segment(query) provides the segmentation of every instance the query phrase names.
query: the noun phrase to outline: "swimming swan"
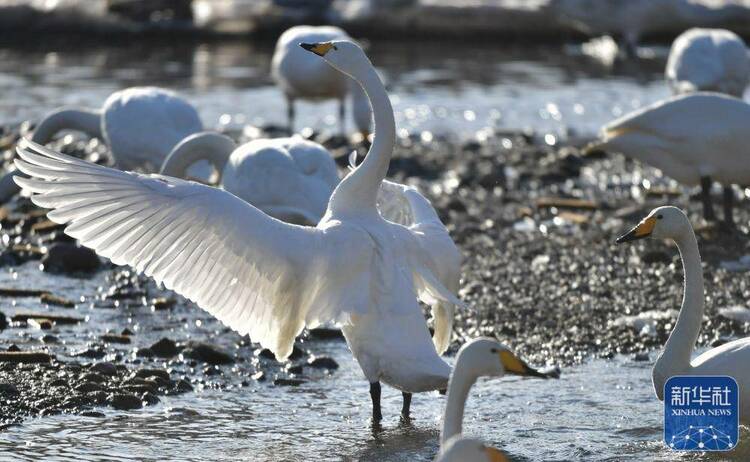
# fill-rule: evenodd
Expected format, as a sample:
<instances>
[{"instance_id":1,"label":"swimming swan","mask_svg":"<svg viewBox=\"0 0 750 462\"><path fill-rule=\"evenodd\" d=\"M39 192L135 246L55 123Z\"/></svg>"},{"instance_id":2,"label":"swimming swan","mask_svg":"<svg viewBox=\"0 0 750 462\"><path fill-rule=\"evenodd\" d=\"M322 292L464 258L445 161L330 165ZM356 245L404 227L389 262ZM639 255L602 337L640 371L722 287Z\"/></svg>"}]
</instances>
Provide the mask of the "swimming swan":
<instances>
[{"instance_id":1,"label":"swimming swan","mask_svg":"<svg viewBox=\"0 0 750 462\"><path fill-rule=\"evenodd\" d=\"M293 132L295 113L295 100L299 98L306 99L339 99L339 115L342 133L345 132L346 101L347 95L351 94L352 102L352 113L356 127L364 141L369 137L371 122L371 110L367 96L359 85L347 76L337 71L327 63L307 53L298 46L302 42L313 43L337 40L352 40L342 29L332 26L294 26L285 31L278 40L272 59L272 76L285 95L287 103L288 128Z\"/></svg>"},{"instance_id":2,"label":"swimming swan","mask_svg":"<svg viewBox=\"0 0 750 462\"><path fill-rule=\"evenodd\" d=\"M743 186L750 185L750 156L745 152L750 142L750 105L739 99L716 93L694 93L670 98L633 112L608 124L601 129L598 141L587 147L586 151L599 150L618 152L644 162L662 170L665 174L688 186L701 185L704 214L707 220L716 220L710 195L711 181L717 181L724 186L724 220L729 225L733 224L732 211L734 196L731 185L736 184Z\"/></svg>"},{"instance_id":3,"label":"swimming swan","mask_svg":"<svg viewBox=\"0 0 750 462\"><path fill-rule=\"evenodd\" d=\"M52 221L69 224L65 232L116 264L127 264L190 299L229 326L271 350L280 361L290 355L296 336L305 328L328 322L340 323L349 347L370 384L374 420L381 420L380 381L403 391L405 399L413 392L446 389L451 368L439 357L417 300L462 304L439 280L439 259L428 251L431 236L383 219L376 208L376 194L387 171L395 140L395 120L387 92L366 55L355 43L344 41L301 45L362 84L374 109L376 135L364 161L338 185L331 196L326 213L315 228L282 223L226 191L192 182L156 175L144 175L107 168L61 154L26 140L19 145L17 167L33 178L15 178L38 206L55 209L47 214Z\"/></svg>"},{"instance_id":4,"label":"swimming swan","mask_svg":"<svg viewBox=\"0 0 750 462\"><path fill-rule=\"evenodd\" d=\"M330 154L323 146L298 136L287 138L254 140L239 146L227 136L211 132L202 132L187 137L172 150L161 169L161 175L185 178L189 167L199 161L209 161L220 175L219 186L246 201L271 216L290 223L316 225L326 211L330 196L339 182L338 172L334 161Z\"/></svg>"},{"instance_id":5,"label":"swimming swan","mask_svg":"<svg viewBox=\"0 0 750 462\"><path fill-rule=\"evenodd\" d=\"M745 424L750 423L750 345L750 337L733 341L707 351L691 361L691 355L698 337L704 312L704 297L703 274L697 241L689 220L681 210L675 207L667 206L655 209L631 231L617 239L618 244L648 237L675 241L682 259L684 275L684 295L678 318L662 352L655 364L652 373L653 385L658 399L664 401L664 385L669 378L676 375L728 375L734 377L740 388L740 420Z\"/></svg>"},{"instance_id":6,"label":"swimming swan","mask_svg":"<svg viewBox=\"0 0 750 462\"><path fill-rule=\"evenodd\" d=\"M674 94L702 91L715 91L741 98L750 79L750 60L744 41L736 34L726 29L713 29L693 28L684 32L673 42L668 58L665 76Z\"/></svg>"},{"instance_id":7,"label":"swimming swan","mask_svg":"<svg viewBox=\"0 0 750 462\"><path fill-rule=\"evenodd\" d=\"M507 460L499 450L485 446L478 440L462 437L462 424L465 405L470 389L480 376L501 377L508 374L546 378L550 376L530 367L505 346L490 338L477 338L467 343L459 350L449 386L441 436L441 449L436 461L443 462L503 461Z\"/></svg>"},{"instance_id":8,"label":"swimming swan","mask_svg":"<svg viewBox=\"0 0 750 462\"><path fill-rule=\"evenodd\" d=\"M109 96L101 109L75 108L61 108L47 115L36 127L32 135L32 141L43 145L51 141L56 134L63 130L75 130L103 140L110 147L116 167L125 170L144 169L148 171L156 171L162 164L172 148L183 138L204 128L197 112L193 106L175 92L157 87L131 87L114 93ZM8 179L0 180L0 185L9 187L0 187L0 203L9 200L11 196L18 192L18 187L8 177ZM16 175L14 170L7 175Z\"/></svg>"}]
</instances>

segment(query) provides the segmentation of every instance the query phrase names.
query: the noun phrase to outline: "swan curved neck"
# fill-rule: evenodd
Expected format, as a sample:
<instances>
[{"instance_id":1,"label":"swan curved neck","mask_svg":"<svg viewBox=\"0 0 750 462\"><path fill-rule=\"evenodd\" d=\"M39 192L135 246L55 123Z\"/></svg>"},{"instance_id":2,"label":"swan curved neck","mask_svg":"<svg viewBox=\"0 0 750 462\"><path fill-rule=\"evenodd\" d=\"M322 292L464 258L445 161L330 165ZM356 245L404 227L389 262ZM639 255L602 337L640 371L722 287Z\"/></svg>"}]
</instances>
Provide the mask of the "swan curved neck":
<instances>
[{"instance_id":1,"label":"swan curved neck","mask_svg":"<svg viewBox=\"0 0 750 462\"><path fill-rule=\"evenodd\" d=\"M46 116L36 127L32 136L32 141L43 145L51 141L55 134L62 130L73 130L82 132L92 137L102 138L101 119L101 111L89 109L59 109Z\"/></svg>"},{"instance_id":2,"label":"swan curved neck","mask_svg":"<svg viewBox=\"0 0 750 462\"><path fill-rule=\"evenodd\" d=\"M236 146L233 140L226 136L210 132L205 132L192 135L188 137L175 146L165 160L160 172L163 175L181 178L185 178L189 167L197 162L204 160L210 162L221 176L225 166Z\"/></svg>"},{"instance_id":3,"label":"swan curved neck","mask_svg":"<svg viewBox=\"0 0 750 462\"><path fill-rule=\"evenodd\" d=\"M465 404L467 400L469 391L477 379L476 375L469 372L462 366L459 358L456 362L448 387L447 400L443 424L440 441L442 445L451 438L462 433L462 423L464 414Z\"/></svg>"},{"instance_id":4,"label":"swan curved neck","mask_svg":"<svg viewBox=\"0 0 750 462\"><path fill-rule=\"evenodd\" d=\"M658 394L662 393L664 384L670 376L687 372L690 367L691 355L699 334L704 312L704 283L700 256L697 241L692 228L688 226L687 231L675 239L678 248L682 259L684 275L684 289L682 305L675 326L668 339L663 350L654 367L654 385Z\"/></svg>"},{"instance_id":5,"label":"swan curved neck","mask_svg":"<svg viewBox=\"0 0 750 462\"><path fill-rule=\"evenodd\" d=\"M330 211L334 213L369 210L377 213L376 204L377 193L381 182L386 177L395 141L395 121L391 104L385 88L373 66L368 61L350 75L360 84L369 99L373 111L374 121L374 140L364 160L355 170L342 180L332 195L329 205Z\"/></svg>"}]
</instances>

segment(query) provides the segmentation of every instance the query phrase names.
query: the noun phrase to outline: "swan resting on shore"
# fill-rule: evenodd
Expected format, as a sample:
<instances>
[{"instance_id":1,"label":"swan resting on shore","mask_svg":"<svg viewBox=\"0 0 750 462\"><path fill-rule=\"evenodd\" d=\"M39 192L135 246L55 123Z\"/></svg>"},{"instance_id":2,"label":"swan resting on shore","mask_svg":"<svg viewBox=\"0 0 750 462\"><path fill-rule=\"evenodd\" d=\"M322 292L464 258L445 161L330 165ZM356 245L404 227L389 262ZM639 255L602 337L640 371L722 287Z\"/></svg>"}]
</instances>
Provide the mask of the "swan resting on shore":
<instances>
[{"instance_id":1,"label":"swan resting on shore","mask_svg":"<svg viewBox=\"0 0 750 462\"><path fill-rule=\"evenodd\" d=\"M707 351L692 360L691 355L698 337L704 313L704 291L702 266L697 241L688 217L678 208L670 206L656 208L631 231L617 239L618 244L648 237L671 240L676 244L682 259L684 275L684 295L678 318L661 354L656 361L652 372L653 386L658 399L664 401L664 385L670 377L678 375L729 375L737 381L739 388L740 421L745 425L750 424L750 356L750 337L733 341Z\"/></svg>"},{"instance_id":2,"label":"swan resting on shore","mask_svg":"<svg viewBox=\"0 0 750 462\"><path fill-rule=\"evenodd\" d=\"M729 30L715 29L691 28L676 38L671 47L666 67L665 76L674 94L689 93L699 91L714 91L741 98L750 80L750 58L744 41L737 35Z\"/></svg>"},{"instance_id":3,"label":"swan resting on shore","mask_svg":"<svg viewBox=\"0 0 750 462\"><path fill-rule=\"evenodd\" d=\"M219 174L219 186L256 207L269 215L289 223L316 225L326 211L330 196L339 182L338 171L330 153L322 146L297 135L289 138L265 139L254 140L239 146L229 137L214 132L202 132L187 137L174 148L165 161L160 174L185 179L189 167L200 161L208 161Z\"/></svg>"},{"instance_id":4,"label":"swan resting on shore","mask_svg":"<svg viewBox=\"0 0 750 462\"><path fill-rule=\"evenodd\" d=\"M441 434L441 449L436 461L441 462L499 462L507 460L503 454L495 448L487 447L477 440L469 438L465 438L461 435L464 410L469 391L480 376L501 377L507 374L547 378L551 375L537 371L515 355L509 348L490 338L477 338L467 343L459 350L447 393L447 400Z\"/></svg>"},{"instance_id":5,"label":"swan resting on shore","mask_svg":"<svg viewBox=\"0 0 750 462\"><path fill-rule=\"evenodd\" d=\"M51 221L68 224L64 232L118 265L129 265L191 300L235 330L270 349L280 361L289 357L296 337L305 328L331 322L340 325L348 345L369 383L375 421L381 420L380 381L404 392L404 414L408 415L411 393L446 389L451 368L439 357L416 297L434 307L438 302L463 306L454 293L440 282L441 254L431 253L430 226L421 231L385 220L375 205L379 187L386 175L395 142L395 119L388 95L378 75L361 48L349 40L301 45L356 80L365 90L374 110L376 135L365 159L333 191L324 218L313 228L281 222L224 190L160 175L145 175L108 168L67 156L26 140L19 143L17 167L32 178L15 177L37 206L54 209L47 214Z\"/></svg>"},{"instance_id":6,"label":"swan resting on shore","mask_svg":"<svg viewBox=\"0 0 750 462\"><path fill-rule=\"evenodd\" d=\"M668 176L687 186L701 186L704 215L707 220L716 220L710 192L713 181L721 183L724 188L724 221L729 226L733 226L733 206L734 198L733 183L742 186L750 185L750 155L746 152L750 141L750 104L736 98L717 93L693 93L673 97L632 112L604 126L601 130L599 140L586 147L587 152L598 150L617 152L644 162L659 169Z\"/></svg>"},{"instance_id":7,"label":"swan resting on shore","mask_svg":"<svg viewBox=\"0 0 750 462\"><path fill-rule=\"evenodd\" d=\"M295 107L295 100L300 99L316 100L333 99L339 100L339 118L342 135L345 131L346 109L346 98L351 95L352 115L357 129L362 139L367 140L370 133L371 121L371 109L367 96L360 85L347 76L339 72L325 61L316 58L299 47L300 42L310 43L327 42L334 40L352 40L344 30L334 26L310 26L305 25L288 28L278 39L272 59L272 76L286 97L288 125L290 131L294 131Z\"/></svg>"},{"instance_id":8,"label":"swan resting on shore","mask_svg":"<svg viewBox=\"0 0 750 462\"><path fill-rule=\"evenodd\" d=\"M31 140L42 145L49 143L57 133L66 130L77 131L104 141L112 153L115 167L125 170L157 171L175 145L187 136L203 130L203 125L195 108L185 99L173 91L156 87L131 87L112 93L100 109L72 107L58 109L45 116L34 129ZM19 191L12 178L17 172L11 171L0 182L0 202L5 202Z\"/></svg>"}]
</instances>

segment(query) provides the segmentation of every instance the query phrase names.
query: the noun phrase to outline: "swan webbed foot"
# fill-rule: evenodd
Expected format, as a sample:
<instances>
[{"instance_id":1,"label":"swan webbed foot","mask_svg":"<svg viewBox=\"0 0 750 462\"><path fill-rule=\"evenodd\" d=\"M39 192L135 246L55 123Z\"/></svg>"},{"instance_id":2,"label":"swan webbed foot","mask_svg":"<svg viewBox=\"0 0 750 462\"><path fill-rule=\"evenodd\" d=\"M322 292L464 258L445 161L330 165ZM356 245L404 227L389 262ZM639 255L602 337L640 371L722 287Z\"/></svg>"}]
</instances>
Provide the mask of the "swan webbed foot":
<instances>
[{"instance_id":1,"label":"swan webbed foot","mask_svg":"<svg viewBox=\"0 0 750 462\"><path fill-rule=\"evenodd\" d=\"M410 409L412 397L412 393L402 392L403 398L403 404L401 414L401 418L406 420L410 420Z\"/></svg>"},{"instance_id":2,"label":"swan webbed foot","mask_svg":"<svg viewBox=\"0 0 750 462\"><path fill-rule=\"evenodd\" d=\"M724 219L724 227L728 229L733 229L734 227L733 211L734 193L733 189L731 185L726 185L728 186L724 186L723 195Z\"/></svg>"},{"instance_id":3,"label":"swan webbed foot","mask_svg":"<svg viewBox=\"0 0 750 462\"><path fill-rule=\"evenodd\" d=\"M713 205L710 193L712 182L711 177L705 176L700 178L701 184L701 199L703 204L704 218L708 221L716 221L716 215L714 211Z\"/></svg>"},{"instance_id":4,"label":"swan webbed foot","mask_svg":"<svg viewBox=\"0 0 750 462\"><path fill-rule=\"evenodd\" d=\"M382 420L381 403L381 387L379 382L370 383L370 392L372 403L372 417L373 423L378 423Z\"/></svg>"}]
</instances>

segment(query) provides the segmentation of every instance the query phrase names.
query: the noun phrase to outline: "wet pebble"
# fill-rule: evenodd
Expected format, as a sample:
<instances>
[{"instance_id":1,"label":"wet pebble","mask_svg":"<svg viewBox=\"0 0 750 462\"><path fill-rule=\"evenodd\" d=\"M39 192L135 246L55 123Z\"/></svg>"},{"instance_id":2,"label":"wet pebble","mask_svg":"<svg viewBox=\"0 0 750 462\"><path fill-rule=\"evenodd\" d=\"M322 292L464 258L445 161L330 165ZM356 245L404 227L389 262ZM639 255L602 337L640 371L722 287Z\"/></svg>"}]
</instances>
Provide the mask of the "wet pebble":
<instances>
[{"instance_id":1,"label":"wet pebble","mask_svg":"<svg viewBox=\"0 0 750 462\"><path fill-rule=\"evenodd\" d=\"M65 274L74 273L89 273L98 270L101 265L99 258L93 250L70 243L58 243L51 246L42 260L44 267L44 271L55 273L61 273Z\"/></svg>"},{"instance_id":2,"label":"wet pebble","mask_svg":"<svg viewBox=\"0 0 750 462\"><path fill-rule=\"evenodd\" d=\"M117 367L113 363L109 362L100 362L90 366L89 371L105 376L113 376L117 374Z\"/></svg>"},{"instance_id":3,"label":"wet pebble","mask_svg":"<svg viewBox=\"0 0 750 462\"><path fill-rule=\"evenodd\" d=\"M184 357L211 364L217 365L230 364L234 363L234 358L227 353L210 344L198 342L189 342L186 347L182 352Z\"/></svg>"},{"instance_id":4,"label":"wet pebble","mask_svg":"<svg viewBox=\"0 0 750 462\"><path fill-rule=\"evenodd\" d=\"M169 358L174 356L178 354L181 350L183 349L177 346L176 342L168 338L163 338L158 341L149 347L155 356L163 358Z\"/></svg>"},{"instance_id":5,"label":"wet pebble","mask_svg":"<svg viewBox=\"0 0 750 462\"><path fill-rule=\"evenodd\" d=\"M339 364L332 358L328 357L313 357L308 360L307 365L313 368L323 369L334 370L339 368Z\"/></svg>"},{"instance_id":6,"label":"wet pebble","mask_svg":"<svg viewBox=\"0 0 750 462\"><path fill-rule=\"evenodd\" d=\"M114 408L120 410L131 410L138 409L142 408L142 400L134 394L130 393L111 393L107 398L108 404Z\"/></svg>"}]
</instances>

